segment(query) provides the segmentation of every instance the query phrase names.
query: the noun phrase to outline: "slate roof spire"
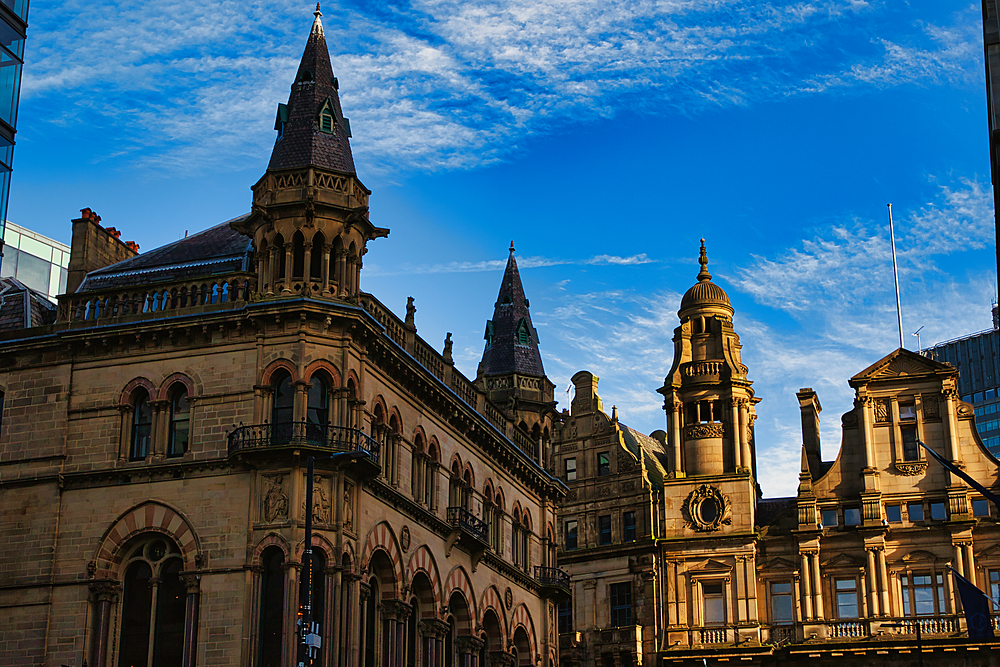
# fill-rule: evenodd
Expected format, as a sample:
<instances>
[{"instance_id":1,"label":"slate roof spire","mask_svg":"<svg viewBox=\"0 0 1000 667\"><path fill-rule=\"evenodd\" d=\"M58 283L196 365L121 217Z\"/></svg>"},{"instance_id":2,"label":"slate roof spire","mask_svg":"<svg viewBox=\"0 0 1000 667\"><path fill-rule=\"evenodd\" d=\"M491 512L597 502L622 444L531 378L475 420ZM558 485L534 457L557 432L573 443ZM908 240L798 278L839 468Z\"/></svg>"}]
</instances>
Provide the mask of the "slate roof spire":
<instances>
[{"instance_id":1,"label":"slate roof spire","mask_svg":"<svg viewBox=\"0 0 1000 667\"><path fill-rule=\"evenodd\" d=\"M343 116L338 92L339 84L333 72L321 19L322 14L317 3L314 21L291 90L287 105L279 103L275 126L278 135L267 170L299 168L314 166L352 175L356 173L349 141L351 134L349 121Z\"/></svg>"},{"instance_id":2,"label":"slate roof spire","mask_svg":"<svg viewBox=\"0 0 1000 667\"><path fill-rule=\"evenodd\" d=\"M520 279L512 241L509 256L494 310L493 318L487 321L485 335L486 345L479 369L479 376L514 373L537 376L545 376L539 349L537 332L531 322L528 302Z\"/></svg>"}]
</instances>

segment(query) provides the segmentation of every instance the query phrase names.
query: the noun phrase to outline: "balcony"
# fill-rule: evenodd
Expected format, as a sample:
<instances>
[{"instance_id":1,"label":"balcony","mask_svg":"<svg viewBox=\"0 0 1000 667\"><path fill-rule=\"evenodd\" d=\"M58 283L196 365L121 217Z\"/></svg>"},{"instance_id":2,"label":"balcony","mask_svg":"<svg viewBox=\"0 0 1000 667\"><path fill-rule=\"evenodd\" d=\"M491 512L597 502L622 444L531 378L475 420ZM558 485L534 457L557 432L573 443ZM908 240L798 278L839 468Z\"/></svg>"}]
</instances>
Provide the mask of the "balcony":
<instances>
[{"instance_id":1,"label":"balcony","mask_svg":"<svg viewBox=\"0 0 1000 667\"><path fill-rule=\"evenodd\" d=\"M451 507L447 508L447 521L454 529L458 529L463 534L481 543L485 546L488 546L488 526L487 522L477 517L470 511L464 507Z\"/></svg>"},{"instance_id":2,"label":"balcony","mask_svg":"<svg viewBox=\"0 0 1000 667\"><path fill-rule=\"evenodd\" d=\"M552 567L535 566L534 571L534 578L541 588L543 596L552 598L557 602L571 598L570 575L561 569Z\"/></svg>"},{"instance_id":3,"label":"balcony","mask_svg":"<svg viewBox=\"0 0 1000 667\"><path fill-rule=\"evenodd\" d=\"M362 461L376 473L379 469L380 444L360 430L336 426L314 424L309 422L289 422L281 423L250 425L241 425L228 434L228 456L267 452L292 448L297 449L302 448L313 449L323 454L350 453L354 452L366 454Z\"/></svg>"}]
</instances>

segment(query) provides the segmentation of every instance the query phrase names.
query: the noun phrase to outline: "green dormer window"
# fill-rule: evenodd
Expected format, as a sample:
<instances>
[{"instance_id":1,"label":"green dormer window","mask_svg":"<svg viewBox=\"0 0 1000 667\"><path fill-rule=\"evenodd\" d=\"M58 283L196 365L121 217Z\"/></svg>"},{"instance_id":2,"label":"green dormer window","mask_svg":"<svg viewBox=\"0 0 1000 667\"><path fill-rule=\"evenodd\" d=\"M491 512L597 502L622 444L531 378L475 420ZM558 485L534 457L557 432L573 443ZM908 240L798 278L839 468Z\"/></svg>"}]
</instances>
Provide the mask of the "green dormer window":
<instances>
[{"instance_id":1,"label":"green dormer window","mask_svg":"<svg viewBox=\"0 0 1000 667\"><path fill-rule=\"evenodd\" d=\"M486 324L486 329L484 337L487 347L491 347L493 343L494 333L494 325L492 320L488 320Z\"/></svg>"},{"instance_id":2,"label":"green dormer window","mask_svg":"<svg viewBox=\"0 0 1000 667\"><path fill-rule=\"evenodd\" d=\"M531 334L530 329L525 318L520 319L517 329L517 344L522 345L530 345L531 341Z\"/></svg>"},{"instance_id":3,"label":"green dormer window","mask_svg":"<svg viewBox=\"0 0 1000 667\"><path fill-rule=\"evenodd\" d=\"M318 121L319 130L326 133L335 133L336 129L336 118L329 98L324 104L319 114Z\"/></svg>"}]
</instances>

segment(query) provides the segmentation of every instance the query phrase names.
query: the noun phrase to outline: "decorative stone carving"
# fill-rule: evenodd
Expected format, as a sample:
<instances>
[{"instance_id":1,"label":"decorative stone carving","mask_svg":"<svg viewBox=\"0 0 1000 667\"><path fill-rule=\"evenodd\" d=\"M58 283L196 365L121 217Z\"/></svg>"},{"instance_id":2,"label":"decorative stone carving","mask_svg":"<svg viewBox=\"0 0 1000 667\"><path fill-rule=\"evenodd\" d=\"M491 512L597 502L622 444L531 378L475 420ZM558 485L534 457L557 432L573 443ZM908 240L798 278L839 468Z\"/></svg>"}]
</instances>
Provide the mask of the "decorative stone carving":
<instances>
[{"instance_id":1,"label":"decorative stone carving","mask_svg":"<svg viewBox=\"0 0 1000 667\"><path fill-rule=\"evenodd\" d=\"M635 491L635 481L633 480L623 482L622 487L622 491Z\"/></svg>"},{"instance_id":2,"label":"decorative stone carving","mask_svg":"<svg viewBox=\"0 0 1000 667\"><path fill-rule=\"evenodd\" d=\"M405 524L401 530L400 541L400 545L403 552L407 552L410 546L411 542L411 536L409 527Z\"/></svg>"},{"instance_id":3,"label":"decorative stone carving","mask_svg":"<svg viewBox=\"0 0 1000 667\"><path fill-rule=\"evenodd\" d=\"M725 431L723 423L707 423L705 424L693 424L685 427L684 436L686 440L702 439L707 438L723 438Z\"/></svg>"},{"instance_id":4,"label":"decorative stone carving","mask_svg":"<svg viewBox=\"0 0 1000 667\"><path fill-rule=\"evenodd\" d=\"M263 501L262 515L266 523L272 523L286 520L288 516L288 497L282 485L283 475L277 475L266 479L270 485Z\"/></svg>"},{"instance_id":5,"label":"decorative stone carving","mask_svg":"<svg viewBox=\"0 0 1000 667\"><path fill-rule=\"evenodd\" d=\"M618 459L618 468L619 472L626 472L631 470L635 464L634 458L629 454L625 452L619 452Z\"/></svg>"},{"instance_id":6,"label":"decorative stone carving","mask_svg":"<svg viewBox=\"0 0 1000 667\"><path fill-rule=\"evenodd\" d=\"M511 587L507 587L504 594L504 602L508 610L512 608L513 604L513 595Z\"/></svg>"},{"instance_id":7,"label":"decorative stone carving","mask_svg":"<svg viewBox=\"0 0 1000 667\"><path fill-rule=\"evenodd\" d=\"M876 423L890 423L891 421L889 407L889 401L885 399L876 399L873 404L875 420Z\"/></svg>"},{"instance_id":8,"label":"decorative stone carving","mask_svg":"<svg viewBox=\"0 0 1000 667\"><path fill-rule=\"evenodd\" d=\"M353 485L345 483L344 488L344 529L353 532L353 512L352 497Z\"/></svg>"},{"instance_id":9,"label":"decorative stone carving","mask_svg":"<svg viewBox=\"0 0 1000 667\"><path fill-rule=\"evenodd\" d=\"M924 395L921 400L922 406L923 416L925 420L935 420L940 418L939 402L936 396L932 395Z\"/></svg>"},{"instance_id":10,"label":"decorative stone carving","mask_svg":"<svg viewBox=\"0 0 1000 667\"><path fill-rule=\"evenodd\" d=\"M313 490L313 522L323 524L329 523L330 517L330 502L329 497L325 488L325 480L317 478L314 483ZM303 499L301 510L301 514L305 515L305 499Z\"/></svg>"},{"instance_id":11,"label":"decorative stone carving","mask_svg":"<svg viewBox=\"0 0 1000 667\"><path fill-rule=\"evenodd\" d=\"M893 465L898 473L905 476L915 476L924 473L928 466L927 461L898 461Z\"/></svg>"},{"instance_id":12,"label":"decorative stone carving","mask_svg":"<svg viewBox=\"0 0 1000 667\"><path fill-rule=\"evenodd\" d=\"M706 532L719 530L724 525L730 525L732 521L732 508L730 499L717 488L711 485L703 484L691 492L686 499L682 507L682 513L687 526L696 530Z\"/></svg>"}]
</instances>

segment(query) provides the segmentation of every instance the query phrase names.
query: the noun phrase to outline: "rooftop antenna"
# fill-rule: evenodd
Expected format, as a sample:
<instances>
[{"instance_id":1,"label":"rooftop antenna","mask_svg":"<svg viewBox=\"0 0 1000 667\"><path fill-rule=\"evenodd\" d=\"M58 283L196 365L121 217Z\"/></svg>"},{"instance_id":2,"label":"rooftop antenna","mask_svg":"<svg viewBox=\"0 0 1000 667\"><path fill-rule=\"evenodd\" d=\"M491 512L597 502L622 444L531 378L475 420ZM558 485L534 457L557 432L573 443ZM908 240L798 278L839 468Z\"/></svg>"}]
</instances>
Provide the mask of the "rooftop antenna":
<instances>
[{"instance_id":1,"label":"rooftop antenna","mask_svg":"<svg viewBox=\"0 0 1000 667\"><path fill-rule=\"evenodd\" d=\"M892 216L891 203L887 204L888 210L890 233L895 288L897 312L899 339L899 347L903 349L903 336L900 297L894 235L893 221Z\"/></svg>"},{"instance_id":2,"label":"rooftop antenna","mask_svg":"<svg viewBox=\"0 0 1000 667\"><path fill-rule=\"evenodd\" d=\"M917 337L917 352L919 353L921 352L920 337L920 332L924 327L923 325L910 335Z\"/></svg>"}]
</instances>

